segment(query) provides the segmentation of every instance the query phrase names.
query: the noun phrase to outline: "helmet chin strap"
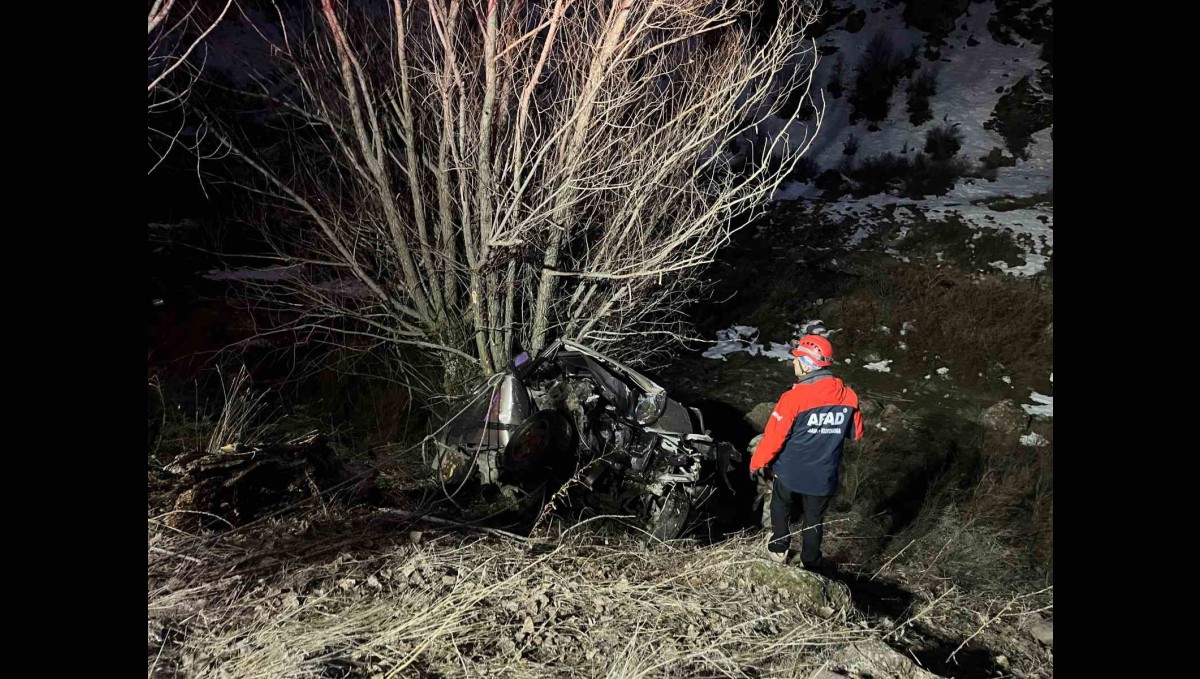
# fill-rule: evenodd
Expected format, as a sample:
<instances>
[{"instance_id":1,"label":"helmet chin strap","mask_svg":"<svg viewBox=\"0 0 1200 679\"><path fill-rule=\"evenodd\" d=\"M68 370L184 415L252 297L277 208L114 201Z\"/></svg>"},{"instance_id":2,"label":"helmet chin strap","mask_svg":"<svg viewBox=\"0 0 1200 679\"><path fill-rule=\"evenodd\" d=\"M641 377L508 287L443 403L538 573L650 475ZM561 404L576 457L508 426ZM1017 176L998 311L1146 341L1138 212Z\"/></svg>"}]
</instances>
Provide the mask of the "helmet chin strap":
<instances>
[{"instance_id":1,"label":"helmet chin strap","mask_svg":"<svg viewBox=\"0 0 1200 679\"><path fill-rule=\"evenodd\" d=\"M805 377L814 370L813 366L803 357L797 357L794 359L798 365L794 370L797 379L801 379Z\"/></svg>"}]
</instances>

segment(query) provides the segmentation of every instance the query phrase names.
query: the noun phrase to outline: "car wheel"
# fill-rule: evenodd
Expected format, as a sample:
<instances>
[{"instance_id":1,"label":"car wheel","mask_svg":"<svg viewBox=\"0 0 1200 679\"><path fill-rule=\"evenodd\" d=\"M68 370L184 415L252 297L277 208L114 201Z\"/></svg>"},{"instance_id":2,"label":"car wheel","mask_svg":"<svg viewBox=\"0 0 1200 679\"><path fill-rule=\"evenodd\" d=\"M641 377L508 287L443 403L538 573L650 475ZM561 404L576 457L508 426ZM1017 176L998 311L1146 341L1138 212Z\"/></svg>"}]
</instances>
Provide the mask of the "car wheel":
<instances>
[{"instance_id":1,"label":"car wheel","mask_svg":"<svg viewBox=\"0 0 1200 679\"><path fill-rule=\"evenodd\" d=\"M655 499L651 505L648 530L653 539L659 541L666 541L677 538L682 533L690 511L690 497L683 487L677 484L671 486L663 496Z\"/></svg>"}]
</instances>

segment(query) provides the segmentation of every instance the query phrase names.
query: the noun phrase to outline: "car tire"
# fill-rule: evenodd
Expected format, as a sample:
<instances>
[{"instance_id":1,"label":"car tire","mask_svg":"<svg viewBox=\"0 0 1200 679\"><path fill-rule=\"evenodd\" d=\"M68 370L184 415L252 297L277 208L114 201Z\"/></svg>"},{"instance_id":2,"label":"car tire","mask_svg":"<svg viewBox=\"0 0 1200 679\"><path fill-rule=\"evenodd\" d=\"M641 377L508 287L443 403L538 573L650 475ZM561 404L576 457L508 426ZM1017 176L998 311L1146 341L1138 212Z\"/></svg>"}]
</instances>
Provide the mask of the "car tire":
<instances>
[{"instance_id":1,"label":"car tire","mask_svg":"<svg viewBox=\"0 0 1200 679\"><path fill-rule=\"evenodd\" d=\"M650 514L647 528L651 541L668 541L679 537L683 532L691 507L691 501L686 489L675 483L667 489L663 496L654 499L650 508Z\"/></svg>"}]
</instances>

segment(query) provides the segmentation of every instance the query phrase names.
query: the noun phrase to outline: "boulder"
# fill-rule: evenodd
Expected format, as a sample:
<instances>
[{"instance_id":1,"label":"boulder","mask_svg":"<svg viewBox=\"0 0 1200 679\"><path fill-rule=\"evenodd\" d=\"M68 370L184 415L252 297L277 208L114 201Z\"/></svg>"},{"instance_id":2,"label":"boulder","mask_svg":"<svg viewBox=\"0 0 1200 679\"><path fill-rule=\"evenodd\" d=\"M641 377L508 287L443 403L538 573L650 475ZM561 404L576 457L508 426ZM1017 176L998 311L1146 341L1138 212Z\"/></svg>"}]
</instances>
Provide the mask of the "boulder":
<instances>
[{"instance_id":1,"label":"boulder","mask_svg":"<svg viewBox=\"0 0 1200 679\"><path fill-rule=\"evenodd\" d=\"M1052 621L1046 620L1039 620L1028 627L1028 631L1037 641L1046 646L1052 648L1053 646L1053 625Z\"/></svg>"},{"instance_id":2,"label":"boulder","mask_svg":"<svg viewBox=\"0 0 1200 679\"><path fill-rule=\"evenodd\" d=\"M870 676L874 679L939 679L938 675L933 674L921 668L909 658L896 651L879 639L870 639L847 645L836 652L832 658L834 666L856 677Z\"/></svg>"},{"instance_id":3,"label":"boulder","mask_svg":"<svg viewBox=\"0 0 1200 679\"><path fill-rule=\"evenodd\" d=\"M775 403L763 402L756 404L752 410L744 416L745 420L758 432L763 432L770 415L774 408Z\"/></svg>"},{"instance_id":4,"label":"boulder","mask_svg":"<svg viewBox=\"0 0 1200 679\"><path fill-rule=\"evenodd\" d=\"M988 429L1002 434L1015 436L1025 430L1028 420L1028 416L1018 404L1011 399L1005 399L984 410L980 417L980 423Z\"/></svg>"}]
</instances>

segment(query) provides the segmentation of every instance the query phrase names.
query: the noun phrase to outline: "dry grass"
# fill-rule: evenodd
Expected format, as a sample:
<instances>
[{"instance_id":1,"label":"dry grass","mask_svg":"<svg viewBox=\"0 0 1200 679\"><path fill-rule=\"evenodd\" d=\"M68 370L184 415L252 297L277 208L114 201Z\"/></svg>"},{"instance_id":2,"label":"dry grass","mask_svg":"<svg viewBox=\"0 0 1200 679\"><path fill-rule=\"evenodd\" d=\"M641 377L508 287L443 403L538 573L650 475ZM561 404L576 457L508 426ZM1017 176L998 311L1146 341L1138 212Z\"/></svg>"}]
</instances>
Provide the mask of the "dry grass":
<instances>
[{"instance_id":1,"label":"dry grass","mask_svg":"<svg viewBox=\"0 0 1200 679\"><path fill-rule=\"evenodd\" d=\"M948 263L940 267L908 266L886 257L863 269L863 276L845 291L833 322L844 329L837 349L845 356L875 351L897 361L896 369L905 374L918 375L948 365L956 379L966 386L1008 375L1017 387L1042 387L1053 361L1053 339L1049 327L1053 319L1053 293L1034 286L1028 281L1005 276L978 277ZM898 332L907 322L909 329L903 338L908 350L897 350ZM879 326L891 327L893 335L877 332Z\"/></svg>"},{"instance_id":2,"label":"dry grass","mask_svg":"<svg viewBox=\"0 0 1200 679\"><path fill-rule=\"evenodd\" d=\"M973 642L996 653L1005 655L1031 677L1053 676L1052 657L1031 640L1023 628L1043 615L1052 616L1054 605L1053 585L1029 577L1027 550L1017 548L991 525L972 517L973 510L952 505L942 509L933 520L933 527L917 537L898 559L889 566L889 577L929 602L937 600L920 619L915 629L945 638L961 640L955 651Z\"/></svg>"},{"instance_id":3,"label":"dry grass","mask_svg":"<svg viewBox=\"0 0 1200 679\"><path fill-rule=\"evenodd\" d=\"M847 561L865 564L872 570L911 542L916 541L893 566L903 566L909 559L932 577L950 579L967 591L1002 593L1028 589L1053 580L1053 430L1048 422L1036 422L1032 429L1046 438L1046 445L1037 448L1020 444L1017 432L991 430L958 413L918 412L904 414L897 410L871 416L886 426L887 430L872 429L870 436L847 452L842 477L842 510L854 507L854 541L838 546ZM861 517L881 511L889 519L876 529Z\"/></svg>"},{"instance_id":4,"label":"dry grass","mask_svg":"<svg viewBox=\"0 0 1200 679\"><path fill-rule=\"evenodd\" d=\"M261 442L272 432L271 415L267 400L268 391L254 389L251 376L244 364L228 377L219 371L213 373L213 380L220 385L220 409L213 412L202 393L200 380L184 384L163 383L156 375L149 380L151 432L147 455L161 465L180 454L202 450L210 454L217 454L223 446L234 444L253 445Z\"/></svg>"},{"instance_id":5,"label":"dry grass","mask_svg":"<svg viewBox=\"0 0 1200 679\"><path fill-rule=\"evenodd\" d=\"M316 512L285 520L263 521L218 538L183 534L166 528L157 518L149 520L148 608L150 676L300 677L469 675L532 676L805 676L817 668L832 649L870 636L864 625L848 624L853 616L844 589L802 571L766 564L761 539L740 538L715 546L642 546L629 538L572 532L563 541L523 544L453 532L409 533L411 526L387 525L363 510L335 515Z\"/></svg>"},{"instance_id":6,"label":"dry grass","mask_svg":"<svg viewBox=\"0 0 1200 679\"><path fill-rule=\"evenodd\" d=\"M222 380L224 404L217 418L207 444L206 452L211 455L219 453L222 447L235 444L252 445L259 442L265 431L260 424L265 410L265 392L261 391L256 392L251 390L251 380L247 368L243 365L227 384Z\"/></svg>"}]
</instances>

